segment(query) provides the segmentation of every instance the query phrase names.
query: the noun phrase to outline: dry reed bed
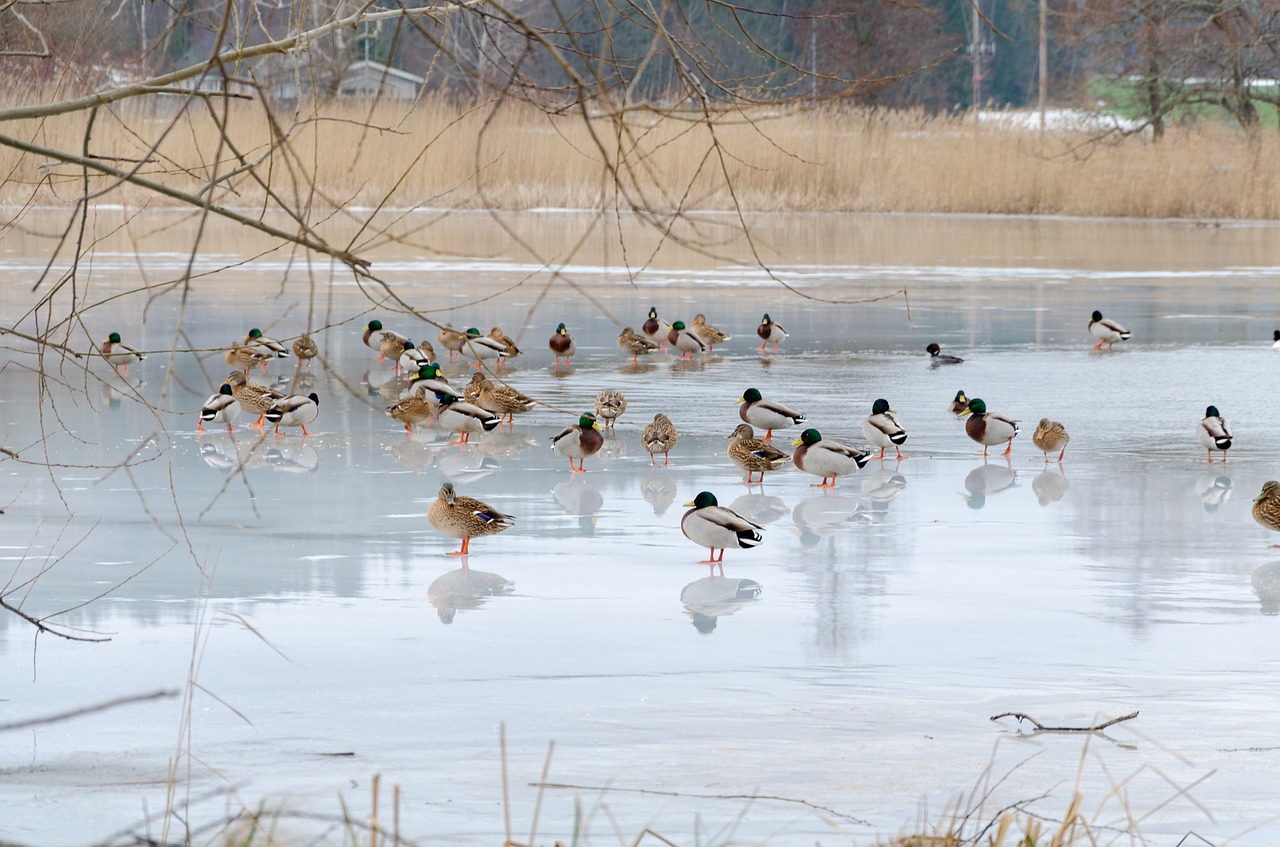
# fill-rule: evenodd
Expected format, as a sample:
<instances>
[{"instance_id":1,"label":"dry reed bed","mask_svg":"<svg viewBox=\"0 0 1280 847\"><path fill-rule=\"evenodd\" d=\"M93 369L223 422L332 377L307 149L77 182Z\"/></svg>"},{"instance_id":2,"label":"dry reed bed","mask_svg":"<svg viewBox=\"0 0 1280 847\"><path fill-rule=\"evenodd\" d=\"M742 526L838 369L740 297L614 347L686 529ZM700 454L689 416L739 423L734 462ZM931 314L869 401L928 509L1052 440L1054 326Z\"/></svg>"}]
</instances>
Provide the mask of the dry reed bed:
<instances>
[{"instance_id":1,"label":"dry reed bed","mask_svg":"<svg viewBox=\"0 0 1280 847\"><path fill-rule=\"evenodd\" d=\"M1180 130L1157 145L1140 136L1100 141L1082 133L1054 133L1042 141L1035 132L1001 129L962 118L848 110L780 110L724 114L709 125L693 116L664 117L633 111L624 123L572 114L552 116L513 101L466 108L432 98L416 105L334 103L317 116L275 115L290 131L287 152L279 150L261 162L257 171L283 202L295 207L368 206L526 209L530 207L688 209L782 211L932 212L1267 219L1280 218L1280 135L1265 131L1252 139L1217 125ZM267 153L271 130L260 103L234 101L227 116L227 137L204 105L166 112L122 104L98 114L90 147L96 155L150 159L138 172L191 193L237 165L230 146L252 160ZM82 189L78 169L0 147L0 203L67 203ZM80 151L87 117L69 116L3 124L2 133L63 150ZM216 202L244 208L263 205L265 190L242 173L213 193ZM137 204L152 199L144 190L96 176L92 186L106 202Z\"/></svg>"}]
</instances>

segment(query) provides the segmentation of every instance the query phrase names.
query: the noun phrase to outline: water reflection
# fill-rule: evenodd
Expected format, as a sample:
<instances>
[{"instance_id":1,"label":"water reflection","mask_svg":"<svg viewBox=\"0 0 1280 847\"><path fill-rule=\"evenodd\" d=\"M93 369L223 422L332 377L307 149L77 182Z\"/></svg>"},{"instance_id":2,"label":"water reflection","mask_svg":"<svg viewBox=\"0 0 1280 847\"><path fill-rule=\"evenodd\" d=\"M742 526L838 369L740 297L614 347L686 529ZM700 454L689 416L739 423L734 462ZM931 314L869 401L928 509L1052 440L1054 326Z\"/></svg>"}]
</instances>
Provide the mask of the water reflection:
<instances>
[{"instance_id":1,"label":"water reflection","mask_svg":"<svg viewBox=\"0 0 1280 847\"><path fill-rule=\"evenodd\" d=\"M558 483L552 490L552 496L555 501L567 515L579 517L579 531L582 536L587 537L593 536L598 518L596 514L602 507L604 503L602 494L583 479L581 475L575 475L567 481Z\"/></svg>"},{"instance_id":2,"label":"water reflection","mask_svg":"<svg viewBox=\"0 0 1280 847\"><path fill-rule=\"evenodd\" d=\"M758 599L763 587L755 580L718 576L707 576L691 582L682 589L680 599L691 619L693 625L701 634L709 634L715 630L719 617L730 615Z\"/></svg>"},{"instance_id":3,"label":"water reflection","mask_svg":"<svg viewBox=\"0 0 1280 847\"><path fill-rule=\"evenodd\" d=\"M274 471L289 473L310 473L316 471L319 465L319 454L311 445L299 440L282 440L276 443L270 443L265 446L264 457L265 464Z\"/></svg>"},{"instance_id":4,"label":"water reflection","mask_svg":"<svg viewBox=\"0 0 1280 847\"><path fill-rule=\"evenodd\" d=\"M858 500L832 493L801 500L792 511L792 518L801 541L806 546L814 546L824 538L832 536L869 517Z\"/></svg>"},{"instance_id":5,"label":"water reflection","mask_svg":"<svg viewBox=\"0 0 1280 847\"><path fill-rule=\"evenodd\" d=\"M1059 465L1057 470L1046 469L1032 479L1031 487L1041 506L1047 506L1062 499L1069 488L1069 483Z\"/></svg>"},{"instance_id":6,"label":"water reflection","mask_svg":"<svg viewBox=\"0 0 1280 847\"><path fill-rule=\"evenodd\" d=\"M790 513L790 509L782 499L776 496L761 493L741 495L728 507L746 519L761 525L767 525Z\"/></svg>"},{"instance_id":7,"label":"water reflection","mask_svg":"<svg viewBox=\"0 0 1280 847\"><path fill-rule=\"evenodd\" d=\"M459 451L443 450L437 452L436 467L443 478L458 485L468 485L484 478L501 469L499 462L475 449L473 445L464 445Z\"/></svg>"},{"instance_id":8,"label":"water reflection","mask_svg":"<svg viewBox=\"0 0 1280 847\"><path fill-rule=\"evenodd\" d=\"M1230 477L1221 473L1208 473L1197 479L1194 484L1193 489L1201 502L1206 513L1214 513L1230 499L1232 488L1232 481Z\"/></svg>"},{"instance_id":9,"label":"water reflection","mask_svg":"<svg viewBox=\"0 0 1280 847\"><path fill-rule=\"evenodd\" d=\"M964 481L965 492L964 497L969 507L976 510L985 507L987 497L1017 485L1017 472L1013 470L1006 456L1006 464L994 463L985 463L975 468L968 473Z\"/></svg>"},{"instance_id":10,"label":"water reflection","mask_svg":"<svg viewBox=\"0 0 1280 847\"><path fill-rule=\"evenodd\" d=\"M1260 613L1269 616L1280 615L1280 560L1275 560L1264 564L1253 571L1251 578L1251 585L1260 602Z\"/></svg>"},{"instance_id":11,"label":"water reflection","mask_svg":"<svg viewBox=\"0 0 1280 847\"><path fill-rule=\"evenodd\" d=\"M500 461L513 459L530 449L539 446L535 437L527 433L496 430L486 434L484 438L476 442L471 442L472 449L481 455Z\"/></svg>"},{"instance_id":12,"label":"water reflection","mask_svg":"<svg viewBox=\"0 0 1280 847\"><path fill-rule=\"evenodd\" d=\"M476 610L490 598L508 595L514 591L514 583L497 574L469 569L466 556L461 558L462 567L442 574L430 583L427 590L428 601L436 608L440 621L446 625L452 623L458 610Z\"/></svg>"},{"instance_id":13,"label":"water reflection","mask_svg":"<svg viewBox=\"0 0 1280 847\"><path fill-rule=\"evenodd\" d=\"M907 479L899 472L896 464L892 470L882 467L874 468L867 472L861 474L859 484L861 492L879 511L883 511L887 506L907 484Z\"/></svg>"},{"instance_id":14,"label":"water reflection","mask_svg":"<svg viewBox=\"0 0 1280 847\"><path fill-rule=\"evenodd\" d=\"M430 469L435 463L437 451L431 442L425 442L420 440L412 434L406 433L405 439L388 445L386 449L398 464L416 473L422 473Z\"/></svg>"},{"instance_id":15,"label":"water reflection","mask_svg":"<svg viewBox=\"0 0 1280 847\"><path fill-rule=\"evenodd\" d=\"M643 479L640 486L642 496L651 506L655 515L663 515L676 499L677 487L674 481L669 478L665 467L651 468L648 478Z\"/></svg>"}]
</instances>

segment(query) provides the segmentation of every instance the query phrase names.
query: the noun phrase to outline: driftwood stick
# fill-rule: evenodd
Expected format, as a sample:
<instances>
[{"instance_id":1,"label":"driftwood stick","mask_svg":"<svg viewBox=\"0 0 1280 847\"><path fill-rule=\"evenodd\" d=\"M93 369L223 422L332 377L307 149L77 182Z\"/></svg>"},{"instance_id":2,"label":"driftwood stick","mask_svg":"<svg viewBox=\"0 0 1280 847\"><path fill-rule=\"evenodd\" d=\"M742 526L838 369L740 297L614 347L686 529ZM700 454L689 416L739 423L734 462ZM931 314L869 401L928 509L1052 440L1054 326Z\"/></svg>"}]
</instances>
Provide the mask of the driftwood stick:
<instances>
[{"instance_id":1,"label":"driftwood stick","mask_svg":"<svg viewBox=\"0 0 1280 847\"><path fill-rule=\"evenodd\" d=\"M1020 722L1024 720L1032 724L1036 731L1069 733L1070 732L1099 732L1118 723L1136 718L1139 714L1138 710L1127 714L1113 718L1095 725L1083 727L1046 726L1027 714L1019 712L1006 712L990 717L991 722L1006 717L1014 717Z\"/></svg>"},{"instance_id":2,"label":"driftwood stick","mask_svg":"<svg viewBox=\"0 0 1280 847\"><path fill-rule=\"evenodd\" d=\"M0 724L0 731L8 731L55 723L115 708L119 706L178 696L179 691L162 689L148 693L136 695L129 695L52 715Z\"/></svg>"}]
</instances>

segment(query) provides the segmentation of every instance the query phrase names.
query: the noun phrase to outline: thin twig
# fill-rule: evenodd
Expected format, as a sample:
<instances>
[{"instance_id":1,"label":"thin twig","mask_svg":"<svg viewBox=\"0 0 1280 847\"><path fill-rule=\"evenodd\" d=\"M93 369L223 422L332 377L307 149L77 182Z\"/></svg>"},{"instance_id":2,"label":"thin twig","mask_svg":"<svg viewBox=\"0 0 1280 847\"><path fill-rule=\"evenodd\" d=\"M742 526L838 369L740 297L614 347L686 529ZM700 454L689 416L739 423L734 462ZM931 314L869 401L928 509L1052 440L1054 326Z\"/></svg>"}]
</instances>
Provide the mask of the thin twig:
<instances>
[{"instance_id":1,"label":"thin twig","mask_svg":"<svg viewBox=\"0 0 1280 847\"><path fill-rule=\"evenodd\" d=\"M1036 731L1045 732L1059 732L1063 733L1078 732L1083 732L1087 733L1098 732L1118 723L1130 720L1138 717L1139 711L1134 712L1111 719L1095 725L1084 727L1053 727L1044 725L1029 715L1019 712L1006 712L990 717L991 722L1006 717L1014 717L1020 722L1024 720L1032 724Z\"/></svg>"},{"instance_id":2,"label":"thin twig","mask_svg":"<svg viewBox=\"0 0 1280 847\"><path fill-rule=\"evenodd\" d=\"M93 705L39 718L35 718L0 724L0 732L9 731L56 723L122 706L159 699L165 699L177 696L178 691L171 689L161 689L147 694L124 696Z\"/></svg>"}]
</instances>

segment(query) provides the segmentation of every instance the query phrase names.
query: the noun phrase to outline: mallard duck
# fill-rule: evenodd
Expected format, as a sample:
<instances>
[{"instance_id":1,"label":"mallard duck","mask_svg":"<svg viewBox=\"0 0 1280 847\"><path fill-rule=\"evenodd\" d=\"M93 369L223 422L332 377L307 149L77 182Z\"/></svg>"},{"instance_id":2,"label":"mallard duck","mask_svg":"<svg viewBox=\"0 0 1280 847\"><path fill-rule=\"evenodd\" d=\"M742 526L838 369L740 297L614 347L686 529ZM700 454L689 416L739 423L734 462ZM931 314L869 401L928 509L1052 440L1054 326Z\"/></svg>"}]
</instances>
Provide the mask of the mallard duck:
<instances>
[{"instance_id":1,"label":"mallard duck","mask_svg":"<svg viewBox=\"0 0 1280 847\"><path fill-rule=\"evenodd\" d=\"M318 356L318 346L308 333L303 333L292 345L292 350L301 362L306 362L309 367L310 360Z\"/></svg>"},{"instance_id":2,"label":"mallard duck","mask_svg":"<svg viewBox=\"0 0 1280 847\"><path fill-rule=\"evenodd\" d=\"M1272 480L1264 483L1260 493L1253 501L1252 510L1252 515L1256 522L1269 530L1280 531L1280 482Z\"/></svg>"},{"instance_id":3,"label":"mallard duck","mask_svg":"<svg viewBox=\"0 0 1280 847\"><path fill-rule=\"evenodd\" d=\"M733 463L748 473L746 484L751 484L753 474L759 471L761 483L765 472L779 469L791 459L790 455L755 437L754 431L750 425L745 423L737 426L727 438L731 441L726 452Z\"/></svg>"},{"instance_id":4,"label":"mallard duck","mask_svg":"<svg viewBox=\"0 0 1280 847\"><path fill-rule=\"evenodd\" d=\"M943 354L940 347L935 341L926 346L926 350L931 356L930 362L932 366L963 363L964 359L959 357L947 354Z\"/></svg>"},{"instance_id":5,"label":"mallard duck","mask_svg":"<svg viewBox=\"0 0 1280 847\"><path fill-rule=\"evenodd\" d=\"M691 507L681 519L681 528L684 535L698 545L709 548L709 558L698 564L719 565L723 574L723 554L727 548L747 549L757 546L762 542L761 526L743 517L730 509L719 506L716 497L710 492L702 491L692 501L684 505ZM714 554L717 549L721 551L719 557Z\"/></svg>"},{"instance_id":6,"label":"mallard duck","mask_svg":"<svg viewBox=\"0 0 1280 847\"><path fill-rule=\"evenodd\" d=\"M1126 340L1131 337L1131 332L1113 320L1104 319L1100 311L1094 310L1088 325L1092 335L1099 340L1093 349L1098 350L1104 343L1108 344L1108 350L1112 349L1115 342Z\"/></svg>"},{"instance_id":7,"label":"mallard duck","mask_svg":"<svg viewBox=\"0 0 1280 847\"><path fill-rule=\"evenodd\" d=\"M1211 405L1206 408L1205 416L1199 423L1197 430L1197 436L1200 444L1206 448L1209 462L1212 462L1213 451L1217 450L1223 452L1223 462L1226 463L1226 451L1231 448L1233 436L1227 421L1221 417L1216 406Z\"/></svg>"},{"instance_id":8,"label":"mallard duck","mask_svg":"<svg viewBox=\"0 0 1280 847\"><path fill-rule=\"evenodd\" d=\"M233 371L228 376L226 381L231 387L233 395L242 408L246 411L259 416L251 426L260 429L264 427L265 414L275 401L286 398L285 394L273 388L248 382L245 374L240 371Z\"/></svg>"},{"instance_id":9,"label":"mallard duck","mask_svg":"<svg viewBox=\"0 0 1280 847\"><path fill-rule=\"evenodd\" d=\"M652 342L658 347L665 345L667 340L667 335L669 328L664 328L664 324L658 319L656 307L650 307L646 321L642 324L641 331L648 340Z\"/></svg>"},{"instance_id":10,"label":"mallard duck","mask_svg":"<svg viewBox=\"0 0 1280 847\"><path fill-rule=\"evenodd\" d=\"M837 476L854 473L866 465L871 457L869 452L865 453L839 442L824 439L816 429L809 428L803 431L798 439L791 444L796 447L791 460L801 470L822 477L822 483L812 484L812 487L835 488Z\"/></svg>"},{"instance_id":11,"label":"mallard duck","mask_svg":"<svg viewBox=\"0 0 1280 847\"><path fill-rule=\"evenodd\" d=\"M1276 350L1280 350L1280 330L1275 330L1273 333L1273 343L1272 348Z\"/></svg>"},{"instance_id":12,"label":"mallard duck","mask_svg":"<svg viewBox=\"0 0 1280 847\"><path fill-rule=\"evenodd\" d=\"M658 344L641 336L628 326L623 328L617 339L618 346L625 352L631 354L631 362L636 364L638 355L646 355L659 348Z\"/></svg>"},{"instance_id":13,"label":"mallard duck","mask_svg":"<svg viewBox=\"0 0 1280 847\"><path fill-rule=\"evenodd\" d=\"M564 358L564 364L568 366L570 358L576 353L576 346L572 337L568 332L563 322L558 324L555 332L549 339L548 346L555 356L553 367L560 366L560 358Z\"/></svg>"},{"instance_id":14,"label":"mallard duck","mask_svg":"<svg viewBox=\"0 0 1280 847\"><path fill-rule=\"evenodd\" d=\"M719 329L706 323L705 315L699 313L694 316L690 329L695 334L705 343L709 351L713 350L714 344L721 343L731 340L731 336L729 336Z\"/></svg>"},{"instance_id":15,"label":"mallard duck","mask_svg":"<svg viewBox=\"0 0 1280 847\"><path fill-rule=\"evenodd\" d=\"M777 352L781 341L790 336L783 327L772 320L767 313L763 315L761 324L757 328L757 334L762 340L761 346L757 349L764 350L767 344L771 342L775 344L775 352Z\"/></svg>"},{"instance_id":16,"label":"mallard duck","mask_svg":"<svg viewBox=\"0 0 1280 847\"><path fill-rule=\"evenodd\" d=\"M439 405L437 423L441 428L458 434L458 440L453 444L461 444L469 442L469 437L472 432L491 431L502 422L499 416L474 404L459 399L454 394L437 393L436 398Z\"/></svg>"},{"instance_id":17,"label":"mallard duck","mask_svg":"<svg viewBox=\"0 0 1280 847\"><path fill-rule=\"evenodd\" d=\"M229 432L233 431L233 423L239 412L240 408L234 397L230 384L224 383L220 388L218 393L212 394L205 402L200 411L200 419L197 427L200 432L205 431L204 423L226 423Z\"/></svg>"},{"instance_id":18,"label":"mallard duck","mask_svg":"<svg viewBox=\"0 0 1280 847\"><path fill-rule=\"evenodd\" d=\"M362 341L367 347L380 353L379 358L384 358L385 354L381 350L382 341L384 336L389 335L402 341L408 341L407 337L391 330L384 329L383 324L378 320L371 320L366 327L362 336Z\"/></svg>"},{"instance_id":19,"label":"mallard duck","mask_svg":"<svg viewBox=\"0 0 1280 847\"><path fill-rule=\"evenodd\" d=\"M1017 421L987 411L985 402L977 397L968 401L966 412L970 417L966 420L965 429L971 439L984 446L983 458L987 457L988 447L1007 441L1007 446L1004 455L1010 455L1013 438L1021 432Z\"/></svg>"},{"instance_id":20,"label":"mallard duck","mask_svg":"<svg viewBox=\"0 0 1280 847\"><path fill-rule=\"evenodd\" d=\"M415 375L411 375L409 390L410 394L420 397L430 403L434 402L435 395L447 395L452 397L456 400L464 400L464 393L452 387L444 377L440 375L439 365L434 362L421 367Z\"/></svg>"},{"instance_id":21,"label":"mallard duck","mask_svg":"<svg viewBox=\"0 0 1280 847\"><path fill-rule=\"evenodd\" d=\"M765 400L756 388L748 388L737 402L741 404L738 410L739 416L744 422L756 427L766 429L764 440L771 440L773 429L781 429L807 422L807 416L775 401Z\"/></svg>"},{"instance_id":22,"label":"mallard duck","mask_svg":"<svg viewBox=\"0 0 1280 847\"><path fill-rule=\"evenodd\" d=\"M674 425L665 414L656 413L652 422L644 427L641 436L642 447L651 454L651 465L656 465L656 453L660 452L664 453L664 465L669 464L669 453L675 446L678 440L678 433Z\"/></svg>"},{"instance_id":23,"label":"mallard duck","mask_svg":"<svg viewBox=\"0 0 1280 847\"><path fill-rule=\"evenodd\" d=\"M593 415L585 414L579 417L578 423L567 427L552 437L554 453L569 459L572 473L585 472L585 458L594 454L600 450L604 442L600 427ZM579 459L578 467L574 468L573 459Z\"/></svg>"},{"instance_id":24,"label":"mallard duck","mask_svg":"<svg viewBox=\"0 0 1280 847\"><path fill-rule=\"evenodd\" d=\"M239 369L246 375L251 368L260 366L264 372L268 363L276 357L268 351L255 349L235 343L224 352L224 362L228 365Z\"/></svg>"},{"instance_id":25,"label":"mallard duck","mask_svg":"<svg viewBox=\"0 0 1280 847\"><path fill-rule=\"evenodd\" d=\"M424 350L414 345L412 341L404 341L400 355L396 358L396 368L412 375L418 373L422 367L431 363L433 351Z\"/></svg>"},{"instance_id":26,"label":"mallard duck","mask_svg":"<svg viewBox=\"0 0 1280 847\"><path fill-rule=\"evenodd\" d=\"M950 412L958 416L962 416L967 413L969 400L961 389L956 394L949 407Z\"/></svg>"},{"instance_id":27,"label":"mallard duck","mask_svg":"<svg viewBox=\"0 0 1280 847\"><path fill-rule=\"evenodd\" d=\"M111 366L122 374L127 373L128 365L133 361L141 361L145 359L145 355L128 345L123 343L119 332L112 332L101 344L100 353Z\"/></svg>"},{"instance_id":28,"label":"mallard duck","mask_svg":"<svg viewBox=\"0 0 1280 847\"><path fill-rule=\"evenodd\" d=\"M398 368L399 360L407 345L411 346L412 342L402 336L384 331L379 341L379 350L380 354L378 358L380 361L388 359Z\"/></svg>"},{"instance_id":29,"label":"mallard duck","mask_svg":"<svg viewBox=\"0 0 1280 847\"><path fill-rule=\"evenodd\" d=\"M502 344L505 350L505 354L506 358L514 358L520 355L521 351L512 339L503 332L502 328L498 326L493 326L490 331L488 337Z\"/></svg>"},{"instance_id":30,"label":"mallard duck","mask_svg":"<svg viewBox=\"0 0 1280 847\"><path fill-rule=\"evenodd\" d=\"M265 420L275 425L275 433L279 435L279 426L300 427L304 436L309 435L305 425L314 422L318 415L319 396L314 392L308 395L291 395L275 400L265 413Z\"/></svg>"},{"instance_id":31,"label":"mallard duck","mask_svg":"<svg viewBox=\"0 0 1280 847\"><path fill-rule=\"evenodd\" d=\"M471 384L476 390L474 402L480 407L503 416L507 421L513 421L514 415L528 412L537 405L537 401L506 385L496 385L482 374L478 373L472 376Z\"/></svg>"},{"instance_id":32,"label":"mallard duck","mask_svg":"<svg viewBox=\"0 0 1280 847\"><path fill-rule=\"evenodd\" d=\"M290 354L284 344L275 339L265 336L259 328L251 328L244 339L245 346L260 346L271 352L275 358L287 358Z\"/></svg>"},{"instance_id":33,"label":"mallard duck","mask_svg":"<svg viewBox=\"0 0 1280 847\"><path fill-rule=\"evenodd\" d=\"M1045 454L1045 463L1050 462L1049 453L1059 449L1060 453L1057 461L1061 462L1065 453L1065 449L1071 437L1061 423L1042 418L1032 436L1033 444Z\"/></svg>"},{"instance_id":34,"label":"mallard duck","mask_svg":"<svg viewBox=\"0 0 1280 847\"><path fill-rule=\"evenodd\" d=\"M507 353L505 344L488 336L482 336L477 328L469 328L466 332L461 351L476 359L476 370L482 370L484 361L496 361L496 366L500 366L505 359Z\"/></svg>"},{"instance_id":35,"label":"mallard duck","mask_svg":"<svg viewBox=\"0 0 1280 847\"><path fill-rule=\"evenodd\" d=\"M693 352L706 352L706 346L700 338L686 327L683 321L675 321L667 334L667 341L670 347L680 350L682 359L687 358L692 360Z\"/></svg>"},{"instance_id":36,"label":"mallard duck","mask_svg":"<svg viewBox=\"0 0 1280 847\"><path fill-rule=\"evenodd\" d=\"M453 329L451 322L446 322L439 332L437 337L443 348L449 351L450 358L454 358L461 352L462 346L466 338L466 334Z\"/></svg>"},{"instance_id":37,"label":"mallard duck","mask_svg":"<svg viewBox=\"0 0 1280 847\"><path fill-rule=\"evenodd\" d=\"M515 525L515 518L504 514L477 499L457 494L452 483L445 483L440 490L437 500L432 503L428 510L428 520L436 530L449 537L462 540L461 549L448 555L461 556L469 554L469 542L471 538L497 534Z\"/></svg>"},{"instance_id":38,"label":"mallard duck","mask_svg":"<svg viewBox=\"0 0 1280 847\"><path fill-rule=\"evenodd\" d=\"M891 446L895 448L899 460L903 458L900 447L908 437L906 432L896 417L887 400L882 398L874 401L871 414L865 418L862 424L862 433L875 446L880 447L879 459L883 460L885 449Z\"/></svg>"},{"instance_id":39,"label":"mallard duck","mask_svg":"<svg viewBox=\"0 0 1280 847\"><path fill-rule=\"evenodd\" d=\"M429 418L432 412L432 404L420 396L411 394L386 407L386 414L394 420L403 423L407 432L414 432L413 425L421 423Z\"/></svg>"},{"instance_id":40,"label":"mallard duck","mask_svg":"<svg viewBox=\"0 0 1280 847\"><path fill-rule=\"evenodd\" d=\"M595 409L597 417L603 419L606 430L612 430L615 422L627 409L627 400L621 392L613 389L607 389L599 392L595 399Z\"/></svg>"}]
</instances>

